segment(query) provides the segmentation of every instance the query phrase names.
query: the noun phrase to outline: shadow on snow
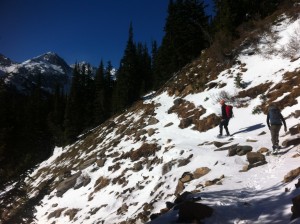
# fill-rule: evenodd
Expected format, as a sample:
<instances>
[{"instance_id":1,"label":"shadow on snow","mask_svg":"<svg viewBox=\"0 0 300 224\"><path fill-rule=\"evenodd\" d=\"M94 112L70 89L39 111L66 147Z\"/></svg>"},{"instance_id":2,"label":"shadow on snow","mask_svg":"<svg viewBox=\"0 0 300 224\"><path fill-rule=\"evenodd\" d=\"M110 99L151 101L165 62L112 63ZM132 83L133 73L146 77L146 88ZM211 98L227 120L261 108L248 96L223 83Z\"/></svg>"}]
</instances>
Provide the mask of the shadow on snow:
<instances>
[{"instance_id":1,"label":"shadow on snow","mask_svg":"<svg viewBox=\"0 0 300 224\"><path fill-rule=\"evenodd\" d=\"M255 125L249 126L245 128L240 129L239 131L232 134L233 135L241 133L245 133L257 130L265 127L267 125L265 125L261 123Z\"/></svg>"}]
</instances>

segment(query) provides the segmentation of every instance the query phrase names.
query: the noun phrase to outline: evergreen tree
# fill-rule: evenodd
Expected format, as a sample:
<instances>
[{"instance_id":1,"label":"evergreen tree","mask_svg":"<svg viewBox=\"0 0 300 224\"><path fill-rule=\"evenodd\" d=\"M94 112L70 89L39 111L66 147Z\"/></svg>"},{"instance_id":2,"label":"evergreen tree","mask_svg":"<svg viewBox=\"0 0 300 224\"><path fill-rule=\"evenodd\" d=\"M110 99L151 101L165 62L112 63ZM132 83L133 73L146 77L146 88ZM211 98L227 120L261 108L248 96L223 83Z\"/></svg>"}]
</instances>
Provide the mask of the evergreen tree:
<instances>
[{"instance_id":1,"label":"evergreen tree","mask_svg":"<svg viewBox=\"0 0 300 224\"><path fill-rule=\"evenodd\" d=\"M236 34L235 30L237 26L249 20L263 18L273 12L282 0L214 0L215 10L216 14L213 21L215 33L220 31L229 35Z\"/></svg>"},{"instance_id":2,"label":"evergreen tree","mask_svg":"<svg viewBox=\"0 0 300 224\"><path fill-rule=\"evenodd\" d=\"M52 96L51 101L52 109L49 114L48 117L48 124L54 138L55 144L58 146L62 146L64 142L64 128L63 123L64 125L64 119L66 103L66 97L65 97L63 88L59 85L57 85L55 89L54 95Z\"/></svg>"},{"instance_id":3,"label":"evergreen tree","mask_svg":"<svg viewBox=\"0 0 300 224\"><path fill-rule=\"evenodd\" d=\"M136 47L133 40L133 31L132 24L130 24L129 32L129 36L125 50L124 55L121 60L119 69L117 73L117 81L113 96L113 109L115 113L123 109L138 99L139 95L139 87L137 83L139 79L138 76L137 67L138 63L137 58L137 52Z\"/></svg>"},{"instance_id":4,"label":"evergreen tree","mask_svg":"<svg viewBox=\"0 0 300 224\"><path fill-rule=\"evenodd\" d=\"M84 121L83 122L84 107L83 109L84 95L83 90L84 86L83 84L84 80L84 76L80 73L79 66L80 65L76 64L73 70L73 74L71 86L69 95L67 101L64 124L65 130L65 139L67 144L72 142L72 141L76 140L77 136L83 129L83 125Z\"/></svg>"},{"instance_id":5,"label":"evergreen tree","mask_svg":"<svg viewBox=\"0 0 300 224\"><path fill-rule=\"evenodd\" d=\"M95 79L95 99L94 104L95 108L94 113L95 111L95 122L98 124L102 123L106 118L105 109L105 88L104 71L104 67L102 59L96 72Z\"/></svg>"},{"instance_id":6,"label":"evergreen tree","mask_svg":"<svg viewBox=\"0 0 300 224\"><path fill-rule=\"evenodd\" d=\"M85 73L83 74L84 80L82 92L83 92L83 99L84 113L83 115L84 119L83 130L91 128L95 126L94 121L95 123L95 119L94 115L95 115L94 111L95 91L95 82L93 76L92 78L92 73L91 66L88 64L85 68Z\"/></svg>"},{"instance_id":7,"label":"evergreen tree","mask_svg":"<svg viewBox=\"0 0 300 224\"><path fill-rule=\"evenodd\" d=\"M137 83L139 85L140 91L140 95L144 94L151 90L153 87L153 77L151 63L151 57L148 52L148 49L145 43L144 45L140 43L139 43L137 47L138 66L138 70Z\"/></svg>"},{"instance_id":8,"label":"evergreen tree","mask_svg":"<svg viewBox=\"0 0 300 224\"><path fill-rule=\"evenodd\" d=\"M115 85L115 81L114 81L112 76L113 68L111 61L108 61L104 73L104 97L105 95L104 99L105 117L106 119L110 117L112 114L112 102L113 90Z\"/></svg>"},{"instance_id":9,"label":"evergreen tree","mask_svg":"<svg viewBox=\"0 0 300 224\"><path fill-rule=\"evenodd\" d=\"M162 43L158 50L153 66L155 77L155 87L158 87L170 78L172 74L194 59L199 56L202 50L209 46L210 40L208 33L209 28L208 23L208 16L206 16L204 10L205 6L203 1L191 0L178 0L176 1L170 1L168 8L168 16L166 22L165 29L164 27L165 34L163 38Z\"/></svg>"}]
</instances>

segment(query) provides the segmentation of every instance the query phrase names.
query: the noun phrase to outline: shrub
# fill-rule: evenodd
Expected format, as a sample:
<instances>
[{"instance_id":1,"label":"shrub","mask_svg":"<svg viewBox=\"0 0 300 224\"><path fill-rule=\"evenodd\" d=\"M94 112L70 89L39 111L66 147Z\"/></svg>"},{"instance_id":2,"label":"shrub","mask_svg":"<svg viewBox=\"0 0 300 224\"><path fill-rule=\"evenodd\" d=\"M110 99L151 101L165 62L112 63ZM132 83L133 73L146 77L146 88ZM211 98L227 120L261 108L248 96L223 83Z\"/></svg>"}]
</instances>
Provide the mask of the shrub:
<instances>
[{"instance_id":1,"label":"shrub","mask_svg":"<svg viewBox=\"0 0 300 224\"><path fill-rule=\"evenodd\" d=\"M242 89L246 88L247 84L243 81L241 77L241 73L239 73L235 76L234 80L235 86L238 88L242 88Z\"/></svg>"},{"instance_id":2,"label":"shrub","mask_svg":"<svg viewBox=\"0 0 300 224\"><path fill-rule=\"evenodd\" d=\"M299 22L297 27L296 28L293 32L293 33L289 35L289 42L284 46L282 46L281 52L282 56L288 58L292 59L295 58L300 57L300 22Z\"/></svg>"},{"instance_id":3,"label":"shrub","mask_svg":"<svg viewBox=\"0 0 300 224\"><path fill-rule=\"evenodd\" d=\"M257 106L253 108L252 113L253 114L258 114L262 113L262 110L260 106Z\"/></svg>"}]
</instances>

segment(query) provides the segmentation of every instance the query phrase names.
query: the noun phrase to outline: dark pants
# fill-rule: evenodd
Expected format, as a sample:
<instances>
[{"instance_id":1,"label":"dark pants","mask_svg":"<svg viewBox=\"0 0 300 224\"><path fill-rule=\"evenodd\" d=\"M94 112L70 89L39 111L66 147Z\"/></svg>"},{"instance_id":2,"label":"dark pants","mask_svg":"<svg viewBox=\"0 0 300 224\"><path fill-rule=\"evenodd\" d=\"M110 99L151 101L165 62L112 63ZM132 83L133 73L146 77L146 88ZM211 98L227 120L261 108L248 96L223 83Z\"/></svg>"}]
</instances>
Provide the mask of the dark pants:
<instances>
[{"instance_id":1,"label":"dark pants","mask_svg":"<svg viewBox=\"0 0 300 224\"><path fill-rule=\"evenodd\" d=\"M223 126L225 130L227 135L231 135L230 134L228 129L229 119L222 119L222 120L219 125L220 131L220 135L224 134L223 133Z\"/></svg>"},{"instance_id":2,"label":"dark pants","mask_svg":"<svg viewBox=\"0 0 300 224\"><path fill-rule=\"evenodd\" d=\"M279 133L282 125L272 125L270 126L271 138L273 146L273 148L276 147L278 147L279 143Z\"/></svg>"}]
</instances>

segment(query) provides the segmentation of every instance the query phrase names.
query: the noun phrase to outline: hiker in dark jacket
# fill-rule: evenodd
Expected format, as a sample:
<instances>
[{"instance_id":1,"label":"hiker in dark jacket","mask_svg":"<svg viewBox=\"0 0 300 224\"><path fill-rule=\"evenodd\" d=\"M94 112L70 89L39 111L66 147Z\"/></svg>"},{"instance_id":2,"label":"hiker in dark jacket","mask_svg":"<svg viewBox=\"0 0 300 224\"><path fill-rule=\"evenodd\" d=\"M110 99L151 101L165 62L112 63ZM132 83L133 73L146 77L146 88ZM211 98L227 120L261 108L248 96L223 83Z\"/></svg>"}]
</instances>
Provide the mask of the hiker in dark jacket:
<instances>
[{"instance_id":1,"label":"hiker in dark jacket","mask_svg":"<svg viewBox=\"0 0 300 224\"><path fill-rule=\"evenodd\" d=\"M230 117L228 117L226 111L226 106L225 101L223 98L221 101L220 99L221 109L221 121L219 125L219 135L217 136L222 136L223 134L223 126L226 132L226 135L229 136L230 134L228 129L228 125L229 123Z\"/></svg>"},{"instance_id":2,"label":"hiker in dark jacket","mask_svg":"<svg viewBox=\"0 0 300 224\"><path fill-rule=\"evenodd\" d=\"M279 109L275 104L271 104L269 107L267 115L267 124L271 133L271 137L272 145L273 150L277 150L280 148L279 145L279 134L282 124L284 124L284 130L286 133L287 129L287 128L285 120L282 115Z\"/></svg>"}]
</instances>

